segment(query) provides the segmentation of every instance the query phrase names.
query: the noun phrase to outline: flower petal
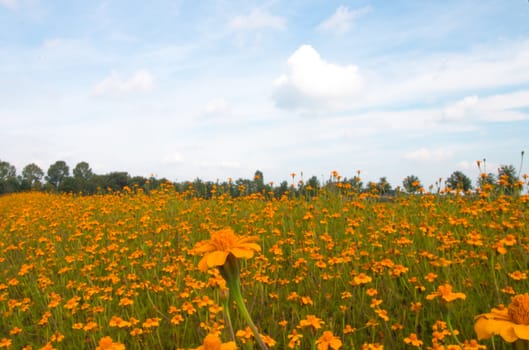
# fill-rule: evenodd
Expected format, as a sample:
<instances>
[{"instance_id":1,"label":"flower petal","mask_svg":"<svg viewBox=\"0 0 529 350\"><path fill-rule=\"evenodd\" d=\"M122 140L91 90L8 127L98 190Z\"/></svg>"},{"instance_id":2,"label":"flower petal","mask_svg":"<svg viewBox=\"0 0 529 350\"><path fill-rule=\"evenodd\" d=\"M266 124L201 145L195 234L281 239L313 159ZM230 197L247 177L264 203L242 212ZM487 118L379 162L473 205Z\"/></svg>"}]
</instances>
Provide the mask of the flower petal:
<instances>
[{"instance_id":1,"label":"flower petal","mask_svg":"<svg viewBox=\"0 0 529 350\"><path fill-rule=\"evenodd\" d=\"M208 241L202 241L200 242L199 242L194 246L193 251L197 253L205 253L210 252L215 250L215 246L213 245Z\"/></svg>"},{"instance_id":2,"label":"flower petal","mask_svg":"<svg viewBox=\"0 0 529 350\"><path fill-rule=\"evenodd\" d=\"M235 248L230 249L230 253L231 253L237 258L249 258L253 257L254 253L254 251L253 250L245 249L239 247L235 247Z\"/></svg>"},{"instance_id":3,"label":"flower petal","mask_svg":"<svg viewBox=\"0 0 529 350\"><path fill-rule=\"evenodd\" d=\"M221 344L221 350L235 350L237 349L236 344L235 342L231 341L229 341L229 342Z\"/></svg>"},{"instance_id":4,"label":"flower petal","mask_svg":"<svg viewBox=\"0 0 529 350\"><path fill-rule=\"evenodd\" d=\"M199 270L203 272L206 272L208 270L207 259L207 255L204 255L200 261L199 260L198 266Z\"/></svg>"},{"instance_id":5,"label":"flower petal","mask_svg":"<svg viewBox=\"0 0 529 350\"><path fill-rule=\"evenodd\" d=\"M518 338L526 340L529 340L529 325L524 325L514 324L513 327L514 332Z\"/></svg>"},{"instance_id":6,"label":"flower petal","mask_svg":"<svg viewBox=\"0 0 529 350\"><path fill-rule=\"evenodd\" d=\"M206 255L206 262L208 267L223 266L226 261L227 255L228 257L229 252L225 251L214 251Z\"/></svg>"},{"instance_id":7,"label":"flower petal","mask_svg":"<svg viewBox=\"0 0 529 350\"><path fill-rule=\"evenodd\" d=\"M247 249L260 252L261 251L261 247L258 244L254 243L241 243L237 245L237 247L245 249Z\"/></svg>"},{"instance_id":8,"label":"flower petal","mask_svg":"<svg viewBox=\"0 0 529 350\"><path fill-rule=\"evenodd\" d=\"M518 339L513 329L513 323L505 320L488 319L483 317L476 320L474 327L478 340L490 338L493 335L500 335L504 340L508 342L512 342Z\"/></svg>"}]
</instances>

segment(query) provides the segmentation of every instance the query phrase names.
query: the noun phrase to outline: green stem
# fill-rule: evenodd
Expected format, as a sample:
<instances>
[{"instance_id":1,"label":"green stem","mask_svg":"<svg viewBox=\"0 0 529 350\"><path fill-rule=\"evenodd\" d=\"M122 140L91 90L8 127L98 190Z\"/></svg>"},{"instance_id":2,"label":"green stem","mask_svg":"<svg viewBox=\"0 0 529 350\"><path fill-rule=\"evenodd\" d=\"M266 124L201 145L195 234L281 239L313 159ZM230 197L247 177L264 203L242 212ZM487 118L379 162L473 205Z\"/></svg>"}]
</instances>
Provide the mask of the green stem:
<instances>
[{"instance_id":1,"label":"green stem","mask_svg":"<svg viewBox=\"0 0 529 350\"><path fill-rule=\"evenodd\" d=\"M247 309L243 299L240 287L240 281L239 264L237 258L231 254L229 254L224 265L218 268L221 274L228 284L230 299L234 300L243 317L248 324L253 333L254 337L262 350L269 350L262 339Z\"/></svg>"},{"instance_id":2,"label":"green stem","mask_svg":"<svg viewBox=\"0 0 529 350\"><path fill-rule=\"evenodd\" d=\"M513 350L529 350L529 341L527 340L519 339L512 343L512 346Z\"/></svg>"},{"instance_id":3,"label":"green stem","mask_svg":"<svg viewBox=\"0 0 529 350\"><path fill-rule=\"evenodd\" d=\"M229 304L228 300L223 300L222 303L223 308L224 312L225 323L227 324L230 334L232 341L236 341L234 332L231 320L231 317L229 308Z\"/></svg>"}]
</instances>

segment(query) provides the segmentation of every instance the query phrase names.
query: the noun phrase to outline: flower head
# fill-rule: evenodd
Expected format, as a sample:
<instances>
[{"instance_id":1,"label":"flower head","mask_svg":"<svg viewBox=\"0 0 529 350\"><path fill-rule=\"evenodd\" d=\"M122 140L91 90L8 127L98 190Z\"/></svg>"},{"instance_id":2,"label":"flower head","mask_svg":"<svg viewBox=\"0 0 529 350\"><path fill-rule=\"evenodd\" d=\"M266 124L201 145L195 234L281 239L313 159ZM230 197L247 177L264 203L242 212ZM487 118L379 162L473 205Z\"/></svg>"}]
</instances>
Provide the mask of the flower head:
<instances>
[{"instance_id":1,"label":"flower head","mask_svg":"<svg viewBox=\"0 0 529 350\"><path fill-rule=\"evenodd\" d=\"M213 333L209 333L204 339L203 345L202 345L195 349L196 350L233 350L237 349L235 342L231 341L226 343L222 343L222 342L218 335Z\"/></svg>"},{"instance_id":2,"label":"flower head","mask_svg":"<svg viewBox=\"0 0 529 350\"><path fill-rule=\"evenodd\" d=\"M95 350L125 350L125 345L118 342L113 342L112 338L108 336L107 336L100 339L98 348L97 346Z\"/></svg>"},{"instance_id":3,"label":"flower head","mask_svg":"<svg viewBox=\"0 0 529 350\"><path fill-rule=\"evenodd\" d=\"M212 239L200 242L195 246L194 251L198 253L205 253L198 265L199 269L205 272L210 268L224 265L229 254L231 254L237 258L251 258L255 252L261 250L259 245L253 242L257 239L254 237L238 237L231 228L225 228L217 231L211 232L211 238Z\"/></svg>"},{"instance_id":4,"label":"flower head","mask_svg":"<svg viewBox=\"0 0 529 350\"><path fill-rule=\"evenodd\" d=\"M493 335L500 335L506 341L511 343L520 339L525 340L529 340L529 294L515 295L511 300L511 304L506 308L502 305L498 308L493 308L490 313L482 314L477 316L474 328L476 332L478 339L485 339L489 338Z\"/></svg>"},{"instance_id":5,"label":"flower head","mask_svg":"<svg viewBox=\"0 0 529 350\"><path fill-rule=\"evenodd\" d=\"M452 286L449 284L446 284L439 286L437 292L432 293L427 296L426 297L427 300L432 300L437 297L439 297L444 301L448 303L458 299L466 299L466 295L464 293L456 292L452 292Z\"/></svg>"},{"instance_id":6,"label":"flower head","mask_svg":"<svg viewBox=\"0 0 529 350\"><path fill-rule=\"evenodd\" d=\"M341 340L337 337L330 331L325 331L321 337L316 341L317 347L318 350L326 350L330 348L331 349L336 350L340 348L341 348L342 344Z\"/></svg>"}]
</instances>

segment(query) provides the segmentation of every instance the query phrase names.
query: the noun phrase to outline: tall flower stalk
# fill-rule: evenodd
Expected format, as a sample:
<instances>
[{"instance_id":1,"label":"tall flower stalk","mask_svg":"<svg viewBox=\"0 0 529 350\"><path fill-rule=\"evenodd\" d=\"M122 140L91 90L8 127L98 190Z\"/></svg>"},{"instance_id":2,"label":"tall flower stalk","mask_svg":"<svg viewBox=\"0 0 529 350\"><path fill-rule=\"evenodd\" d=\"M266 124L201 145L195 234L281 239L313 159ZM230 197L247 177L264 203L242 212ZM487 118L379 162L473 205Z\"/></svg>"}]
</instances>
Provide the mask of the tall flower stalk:
<instances>
[{"instance_id":1,"label":"tall flower stalk","mask_svg":"<svg viewBox=\"0 0 529 350\"><path fill-rule=\"evenodd\" d=\"M239 258L249 258L253 257L254 253L260 251L260 246L255 243L256 237L238 237L231 228L226 228L221 230L212 232L210 240L199 242L194 249L197 253L205 253L198 265L199 269L205 272L210 268L217 267L220 273L225 280L229 291L229 299L235 302L242 316L248 324L254 335L254 337L262 350L268 350L251 317L246 306L242 295L241 288ZM229 309L226 307L227 319L230 320Z\"/></svg>"}]
</instances>

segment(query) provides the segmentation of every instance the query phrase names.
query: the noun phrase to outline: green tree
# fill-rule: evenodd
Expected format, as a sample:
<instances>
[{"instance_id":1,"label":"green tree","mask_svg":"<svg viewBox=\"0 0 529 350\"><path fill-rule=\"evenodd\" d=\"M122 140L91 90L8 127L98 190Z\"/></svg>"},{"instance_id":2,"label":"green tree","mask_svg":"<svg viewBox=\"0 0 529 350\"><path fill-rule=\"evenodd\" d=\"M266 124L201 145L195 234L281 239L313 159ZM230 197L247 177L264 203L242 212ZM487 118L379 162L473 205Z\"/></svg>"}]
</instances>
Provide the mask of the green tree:
<instances>
[{"instance_id":1,"label":"green tree","mask_svg":"<svg viewBox=\"0 0 529 350\"><path fill-rule=\"evenodd\" d=\"M129 180L130 178L127 172L112 172L102 176L101 188L105 190L117 191L121 191L125 186L129 186Z\"/></svg>"},{"instance_id":2,"label":"green tree","mask_svg":"<svg viewBox=\"0 0 529 350\"><path fill-rule=\"evenodd\" d=\"M315 195L317 194L320 188L320 183L317 177L318 176L311 176L307 182L306 188L310 194L314 196Z\"/></svg>"},{"instance_id":3,"label":"green tree","mask_svg":"<svg viewBox=\"0 0 529 350\"><path fill-rule=\"evenodd\" d=\"M41 181L44 175L43 170L39 166L34 163L30 163L23 168L22 173L22 182L21 187L24 189L32 189L39 190L41 187Z\"/></svg>"},{"instance_id":4,"label":"green tree","mask_svg":"<svg viewBox=\"0 0 529 350\"><path fill-rule=\"evenodd\" d=\"M381 177L376 185L378 192L380 195L384 195L388 194L392 191L392 187L390 183L388 182L386 177Z\"/></svg>"},{"instance_id":5,"label":"green tree","mask_svg":"<svg viewBox=\"0 0 529 350\"><path fill-rule=\"evenodd\" d=\"M46 181L50 184L58 191L60 187L65 178L69 176L69 168L65 161L56 161L54 164L50 165L47 172Z\"/></svg>"},{"instance_id":6,"label":"green tree","mask_svg":"<svg viewBox=\"0 0 529 350\"><path fill-rule=\"evenodd\" d=\"M489 187L491 188L495 187L496 183L496 178L494 174L490 173L481 173L480 177L477 180L477 186L482 189L485 187Z\"/></svg>"},{"instance_id":7,"label":"green tree","mask_svg":"<svg viewBox=\"0 0 529 350\"><path fill-rule=\"evenodd\" d=\"M364 186L363 182L362 182L360 177L358 173L357 175L350 179L349 180L345 179L344 182L348 183L351 185L351 189L358 193L362 191Z\"/></svg>"},{"instance_id":8,"label":"green tree","mask_svg":"<svg viewBox=\"0 0 529 350\"><path fill-rule=\"evenodd\" d=\"M467 177L463 172L459 171L455 171L447 178L446 183L447 187L451 189L452 190L459 190L465 192L466 192L472 189L471 179Z\"/></svg>"},{"instance_id":9,"label":"green tree","mask_svg":"<svg viewBox=\"0 0 529 350\"><path fill-rule=\"evenodd\" d=\"M8 193L15 192L19 190L20 186L19 182L16 176L16 168L8 162L4 161L0 161L0 193Z\"/></svg>"},{"instance_id":10,"label":"green tree","mask_svg":"<svg viewBox=\"0 0 529 350\"><path fill-rule=\"evenodd\" d=\"M73 176L76 180L80 180L89 181L93 176L94 175L88 163L84 161L78 163L77 164L73 170Z\"/></svg>"},{"instance_id":11,"label":"green tree","mask_svg":"<svg viewBox=\"0 0 529 350\"><path fill-rule=\"evenodd\" d=\"M502 165L498 170L498 182L499 190L506 194L511 195L519 193L521 190L521 185L519 181L520 180L516 173L518 173L513 165Z\"/></svg>"},{"instance_id":12,"label":"green tree","mask_svg":"<svg viewBox=\"0 0 529 350\"><path fill-rule=\"evenodd\" d=\"M409 193L416 193L422 191L423 187L418 177L414 175L408 175L403 181L403 186L405 190Z\"/></svg>"},{"instance_id":13,"label":"green tree","mask_svg":"<svg viewBox=\"0 0 529 350\"><path fill-rule=\"evenodd\" d=\"M265 190L264 177L263 173L261 171L257 170L254 174L254 181L252 190L255 190L252 192L259 192L259 193Z\"/></svg>"}]
</instances>

